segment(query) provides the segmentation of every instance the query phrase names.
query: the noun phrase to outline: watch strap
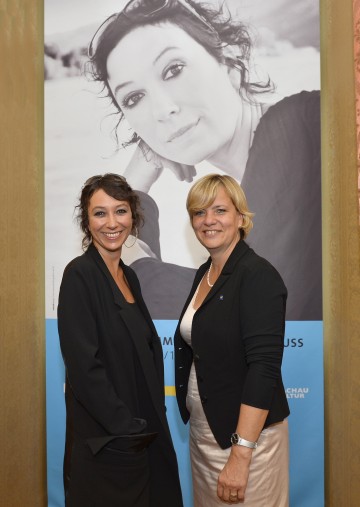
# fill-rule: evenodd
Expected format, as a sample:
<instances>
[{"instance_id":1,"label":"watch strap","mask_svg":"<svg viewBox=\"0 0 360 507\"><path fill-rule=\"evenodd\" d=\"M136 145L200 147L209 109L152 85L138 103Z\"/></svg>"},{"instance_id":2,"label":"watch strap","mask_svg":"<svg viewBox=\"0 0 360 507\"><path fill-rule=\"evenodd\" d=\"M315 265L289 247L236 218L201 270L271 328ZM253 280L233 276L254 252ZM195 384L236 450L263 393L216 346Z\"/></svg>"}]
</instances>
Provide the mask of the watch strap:
<instances>
[{"instance_id":1,"label":"watch strap","mask_svg":"<svg viewBox=\"0 0 360 507\"><path fill-rule=\"evenodd\" d=\"M258 445L258 443L247 440L243 438L238 434L237 433L233 433L231 437L231 443L232 445L243 446L253 449L256 449Z\"/></svg>"}]
</instances>

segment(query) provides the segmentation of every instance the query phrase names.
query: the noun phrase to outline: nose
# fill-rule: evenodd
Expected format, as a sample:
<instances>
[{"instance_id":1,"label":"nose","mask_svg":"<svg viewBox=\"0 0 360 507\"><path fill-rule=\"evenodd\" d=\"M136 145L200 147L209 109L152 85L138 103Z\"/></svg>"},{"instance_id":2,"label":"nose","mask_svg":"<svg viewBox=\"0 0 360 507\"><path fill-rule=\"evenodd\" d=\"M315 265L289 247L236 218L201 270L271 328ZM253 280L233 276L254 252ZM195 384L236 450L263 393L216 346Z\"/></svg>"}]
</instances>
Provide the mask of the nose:
<instances>
[{"instance_id":1,"label":"nose","mask_svg":"<svg viewBox=\"0 0 360 507\"><path fill-rule=\"evenodd\" d=\"M152 104L153 114L156 120L160 122L164 122L179 113L180 109L179 105L176 102L169 94L159 90L159 92L153 94L152 100Z\"/></svg>"},{"instance_id":2,"label":"nose","mask_svg":"<svg viewBox=\"0 0 360 507\"><path fill-rule=\"evenodd\" d=\"M216 218L214 214L209 210L205 212L204 219L204 225L208 226L212 225L216 222Z\"/></svg>"},{"instance_id":3,"label":"nose","mask_svg":"<svg viewBox=\"0 0 360 507\"><path fill-rule=\"evenodd\" d=\"M110 213L108 216L107 225L108 228L112 229L116 228L117 224L116 216Z\"/></svg>"}]
</instances>

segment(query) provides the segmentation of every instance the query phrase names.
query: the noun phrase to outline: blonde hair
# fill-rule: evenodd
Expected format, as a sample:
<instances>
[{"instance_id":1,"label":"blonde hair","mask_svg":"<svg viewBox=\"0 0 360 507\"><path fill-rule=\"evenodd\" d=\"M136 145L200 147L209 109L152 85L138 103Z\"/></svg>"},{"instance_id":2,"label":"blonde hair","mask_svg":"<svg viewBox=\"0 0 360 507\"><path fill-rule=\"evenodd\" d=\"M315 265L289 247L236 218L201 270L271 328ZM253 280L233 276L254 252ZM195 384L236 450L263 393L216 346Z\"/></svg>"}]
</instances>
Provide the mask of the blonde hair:
<instances>
[{"instance_id":1,"label":"blonde hair","mask_svg":"<svg viewBox=\"0 0 360 507\"><path fill-rule=\"evenodd\" d=\"M196 212L207 208L215 201L219 186L223 187L230 198L236 209L243 217L242 225L240 227L240 234L242 239L246 238L253 226L252 218L254 215L248 208L246 197L243 190L236 180L230 176L217 174L213 173L205 176L199 179L191 188L188 194L186 204L187 210L191 221Z\"/></svg>"}]
</instances>

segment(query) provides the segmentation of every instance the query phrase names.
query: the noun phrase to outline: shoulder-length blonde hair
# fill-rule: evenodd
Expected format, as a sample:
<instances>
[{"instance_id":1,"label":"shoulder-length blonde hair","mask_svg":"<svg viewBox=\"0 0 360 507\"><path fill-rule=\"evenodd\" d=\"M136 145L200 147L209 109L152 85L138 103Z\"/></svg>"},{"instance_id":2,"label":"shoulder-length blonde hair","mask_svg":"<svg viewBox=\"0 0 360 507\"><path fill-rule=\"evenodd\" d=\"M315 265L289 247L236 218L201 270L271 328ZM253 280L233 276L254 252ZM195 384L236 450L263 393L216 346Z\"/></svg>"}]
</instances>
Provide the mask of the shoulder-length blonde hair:
<instances>
[{"instance_id":1,"label":"shoulder-length blonde hair","mask_svg":"<svg viewBox=\"0 0 360 507\"><path fill-rule=\"evenodd\" d=\"M248 208L246 197L243 190L236 180L230 176L217 174L213 173L205 176L198 180L191 188L187 197L186 206L191 222L195 213L210 206L215 201L219 186L223 187L233 203L237 211L244 217L240 229L240 233L241 239L245 239L253 227L252 217L255 215Z\"/></svg>"}]
</instances>

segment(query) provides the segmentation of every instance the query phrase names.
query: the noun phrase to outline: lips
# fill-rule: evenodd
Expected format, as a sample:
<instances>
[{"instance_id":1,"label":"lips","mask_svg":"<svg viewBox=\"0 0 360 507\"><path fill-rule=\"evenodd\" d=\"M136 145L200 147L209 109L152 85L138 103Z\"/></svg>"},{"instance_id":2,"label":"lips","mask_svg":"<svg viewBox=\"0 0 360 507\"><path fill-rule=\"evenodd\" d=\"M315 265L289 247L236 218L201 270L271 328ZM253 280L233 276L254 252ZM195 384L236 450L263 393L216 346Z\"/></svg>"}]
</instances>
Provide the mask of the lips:
<instances>
[{"instance_id":1,"label":"lips","mask_svg":"<svg viewBox=\"0 0 360 507\"><path fill-rule=\"evenodd\" d=\"M180 138L190 130L198 125L198 124L200 120L199 119L195 121L177 130L177 131L170 135L167 141L169 143L179 138Z\"/></svg>"},{"instance_id":2,"label":"lips","mask_svg":"<svg viewBox=\"0 0 360 507\"><path fill-rule=\"evenodd\" d=\"M102 233L109 239L116 239L120 236L121 232L119 231L115 232L109 233L107 232Z\"/></svg>"}]
</instances>

